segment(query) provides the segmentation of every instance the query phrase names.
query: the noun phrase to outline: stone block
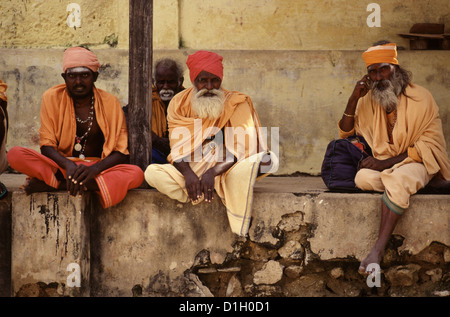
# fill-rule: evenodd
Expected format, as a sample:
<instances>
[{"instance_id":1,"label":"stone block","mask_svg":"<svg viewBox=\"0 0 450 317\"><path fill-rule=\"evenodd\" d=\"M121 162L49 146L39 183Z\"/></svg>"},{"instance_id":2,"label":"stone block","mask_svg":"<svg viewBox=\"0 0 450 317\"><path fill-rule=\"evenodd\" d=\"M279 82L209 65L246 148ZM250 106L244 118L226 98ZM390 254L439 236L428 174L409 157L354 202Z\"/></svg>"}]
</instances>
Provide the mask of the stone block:
<instances>
[{"instance_id":1,"label":"stone block","mask_svg":"<svg viewBox=\"0 0 450 317\"><path fill-rule=\"evenodd\" d=\"M283 270L284 268L279 262L271 260L264 264L262 270L258 271L255 273L253 282L257 285L266 284L274 284L280 281L283 275Z\"/></svg>"},{"instance_id":2,"label":"stone block","mask_svg":"<svg viewBox=\"0 0 450 317\"><path fill-rule=\"evenodd\" d=\"M378 232L381 215L381 194L349 194L323 193L316 198L315 211L305 214L305 221L315 224L314 236L310 239L311 250L323 260L352 257L361 260L367 255L378 237ZM399 251L413 254L417 254L435 241L450 246L450 218L447 195L421 195L411 197L409 207L400 220L393 233L402 236L404 240L403 244L399 247Z\"/></svg>"},{"instance_id":3,"label":"stone block","mask_svg":"<svg viewBox=\"0 0 450 317\"><path fill-rule=\"evenodd\" d=\"M90 252L90 234L89 219L90 213L87 208L90 195L79 197L72 197L65 192L45 193L39 193L28 196L21 192L14 192L12 199L12 247L11 266L12 296L16 296L22 288L32 288L31 284L52 284L57 283L60 287L60 295L67 296L89 296Z\"/></svg>"}]
</instances>

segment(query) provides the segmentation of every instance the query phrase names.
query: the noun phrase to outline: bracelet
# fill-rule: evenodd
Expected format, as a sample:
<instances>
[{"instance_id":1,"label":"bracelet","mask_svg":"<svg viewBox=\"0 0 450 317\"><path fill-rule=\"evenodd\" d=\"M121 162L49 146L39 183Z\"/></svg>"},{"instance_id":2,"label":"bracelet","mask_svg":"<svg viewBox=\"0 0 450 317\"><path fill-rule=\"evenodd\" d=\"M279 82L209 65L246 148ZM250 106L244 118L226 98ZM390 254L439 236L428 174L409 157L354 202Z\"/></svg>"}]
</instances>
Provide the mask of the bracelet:
<instances>
[{"instance_id":1,"label":"bracelet","mask_svg":"<svg viewBox=\"0 0 450 317\"><path fill-rule=\"evenodd\" d=\"M356 116L354 115L350 115L344 112L343 115L349 117L353 118Z\"/></svg>"}]
</instances>

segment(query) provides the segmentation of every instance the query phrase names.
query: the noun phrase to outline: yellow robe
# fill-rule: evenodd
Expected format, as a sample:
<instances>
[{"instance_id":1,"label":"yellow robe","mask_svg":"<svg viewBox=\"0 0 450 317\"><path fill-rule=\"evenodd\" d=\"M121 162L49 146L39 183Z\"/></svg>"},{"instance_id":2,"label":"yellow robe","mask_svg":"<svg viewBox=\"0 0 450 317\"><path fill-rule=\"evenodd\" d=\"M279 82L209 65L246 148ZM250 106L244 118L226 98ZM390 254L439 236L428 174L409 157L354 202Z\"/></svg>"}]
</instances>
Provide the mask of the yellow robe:
<instances>
[{"instance_id":1,"label":"yellow robe","mask_svg":"<svg viewBox=\"0 0 450 317\"><path fill-rule=\"evenodd\" d=\"M359 101L355 118L355 129L348 132L340 131L340 137L344 138L355 133L364 137L371 148L375 159L385 159L397 156L408 151L409 147L414 147L430 175L440 173L445 179L450 180L450 162L446 150L446 144L444 136L438 107L429 91L422 87L414 84L407 87L406 94L409 98L401 95L397 109L397 120L393 132L393 144L389 143L387 128L387 117L384 109L371 101L371 91ZM409 158L400 164L411 162Z\"/></svg>"},{"instance_id":2,"label":"yellow robe","mask_svg":"<svg viewBox=\"0 0 450 317\"><path fill-rule=\"evenodd\" d=\"M446 144L444 136L438 107L429 91L418 85L409 85L405 92L408 97L401 94L397 108L397 118L392 134L392 142L389 142L388 127L388 118L385 109L371 101L371 91L365 96L359 100L356 111L354 129L347 132L339 130L340 137L344 138L355 133L364 137L371 148L375 158L382 160L397 156L408 151L409 155L405 160L382 172L377 172L378 176L373 176L373 171L360 170L354 179L369 183L368 178L372 179L375 184L381 176L380 186L372 184L374 190L378 191L382 188L387 188L383 198L388 205L393 203L391 210L400 213L409 205L409 196L426 185L433 175L440 173L445 179L450 180L450 162L446 150ZM404 179L398 181L393 177L396 173ZM404 165L407 170L395 172ZM420 170L425 168L425 174ZM364 177L357 175L364 173Z\"/></svg>"}]
</instances>

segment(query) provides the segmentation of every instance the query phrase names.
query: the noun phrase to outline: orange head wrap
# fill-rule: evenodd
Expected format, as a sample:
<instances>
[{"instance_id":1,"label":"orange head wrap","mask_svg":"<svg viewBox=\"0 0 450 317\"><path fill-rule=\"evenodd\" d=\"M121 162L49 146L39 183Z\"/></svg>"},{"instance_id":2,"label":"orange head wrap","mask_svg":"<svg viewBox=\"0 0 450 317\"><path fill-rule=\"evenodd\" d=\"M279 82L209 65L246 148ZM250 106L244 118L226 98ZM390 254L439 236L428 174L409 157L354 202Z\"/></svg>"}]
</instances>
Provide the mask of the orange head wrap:
<instances>
[{"instance_id":1,"label":"orange head wrap","mask_svg":"<svg viewBox=\"0 0 450 317\"><path fill-rule=\"evenodd\" d=\"M6 92L8 86L1 80L0 81L0 99L5 100L3 101L7 101L7 97Z\"/></svg>"},{"instance_id":2,"label":"orange head wrap","mask_svg":"<svg viewBox=\"0 0 450 317\"><path fill-rule=\"evenodd\" d=\"M362 54L362 57L367 67L373 64L384 63L388 63L398 65L396 44L392 43L387 43L389 44L379 45L371 47Z\"/></svg>"},{"instance_id":3,"label":"orange head wrap","mask_svg":"<svg viewBox=\"0 0 450 317\"><path fill-rule=\"evenodd\" d=\"M201 71L206 71L213 74L217 76L222 80L223 76L223 65L222 63L223 57L213 52L203 51L199 51L191 55L189 55L186 63L189 69L191 82L194 82L196 78Z\"/></svg>"},{"instance_id":4,"label":"orange head wrap","mask_svg":"<svg viewBox=\"0 0 450 317\"><path fill-rule=\"evenodd\" d=\"M96 55L92 52L84 48L80 47L73 47L68 49L64 52L63 59L63 70L65 73L67 69L77 67L86 67L90 69L94 72L97 72L100 66L101 66L98 60Z\"/></svg>"}]
</instances>

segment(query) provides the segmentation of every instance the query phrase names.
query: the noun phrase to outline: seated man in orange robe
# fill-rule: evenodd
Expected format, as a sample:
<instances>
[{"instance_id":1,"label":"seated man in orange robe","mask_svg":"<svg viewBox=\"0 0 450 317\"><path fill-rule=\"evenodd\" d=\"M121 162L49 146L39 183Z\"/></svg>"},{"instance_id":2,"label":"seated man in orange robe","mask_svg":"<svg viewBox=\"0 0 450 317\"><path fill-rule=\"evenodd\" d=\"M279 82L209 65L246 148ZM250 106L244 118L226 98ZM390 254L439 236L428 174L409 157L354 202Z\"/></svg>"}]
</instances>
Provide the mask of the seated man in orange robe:
<instances>
[{"instance_id":1,"label":"seated man in orange robe","mask_svg":"<svg viewBox=\"0 0 450 317\"><path fill-rule=\"evenodd\" d=\"M250 97L243 93L235 91L229 91L221 87L223 75L222 57L214 52L201 51L189 56L187 61L193 86L177 94L170 102L167 115L171 152L168 158L169 164L152 164L145 170L145 178L149 185L173 199L186 203L191 201L194 205L204 201L211 202L215 190L227 209L227 214L232 232L242 236L247 235L250 224L254 182L258 179L265 176L278 168L278 159L273 153L268 151L262 131L259 119Z\"/></svg>"},{"instance_id":2,"label":"seated man in orange robe","mask_svg":"<svg viewBox=\"0 0 450 317\"><path fill-rule=\"evenodd\" d=\"M64 189L74 196L82 193L87 190L98 192L103 208L111 207L124 199L128 190L140 186L145 178L143 172L138 166L127 164L129 159L127 127L124 114L117 98L101 89L97 89L94 84L97 78L100 65L95 54L89 50L81 47L73 47L64 51L62 76L66 83L55 86L46 91L43 96L41 111L40 144L41 154L31 149L16 146L9 150L7 157L11 167L30 177L23 186L26 193Z\"/></svg>"},{"instance_id":3,"label":"seated man in orange robe","mask_svg":"<svg viewBox=\"0 0 450 317\"><path fill-rule=\"evenodd\" d=\"M354 134L363 136L371 148L373 156L363 160L355 178L355 185L362 190L383 192L382 203L381 224L378 238L370 252L360 265L360 272L365 273L370 263L380 264L387 243L399 219L409 206L410 197L429 183L435 187L448 188L450 177L450 162L447 155L446 146L438 107L429 91L411 82L409 72L398 65L396 44L382 41L369 48L362 56L368 72L356 85L339 123L339 134L342 139Z\"/></svg>"}]
</instances>

